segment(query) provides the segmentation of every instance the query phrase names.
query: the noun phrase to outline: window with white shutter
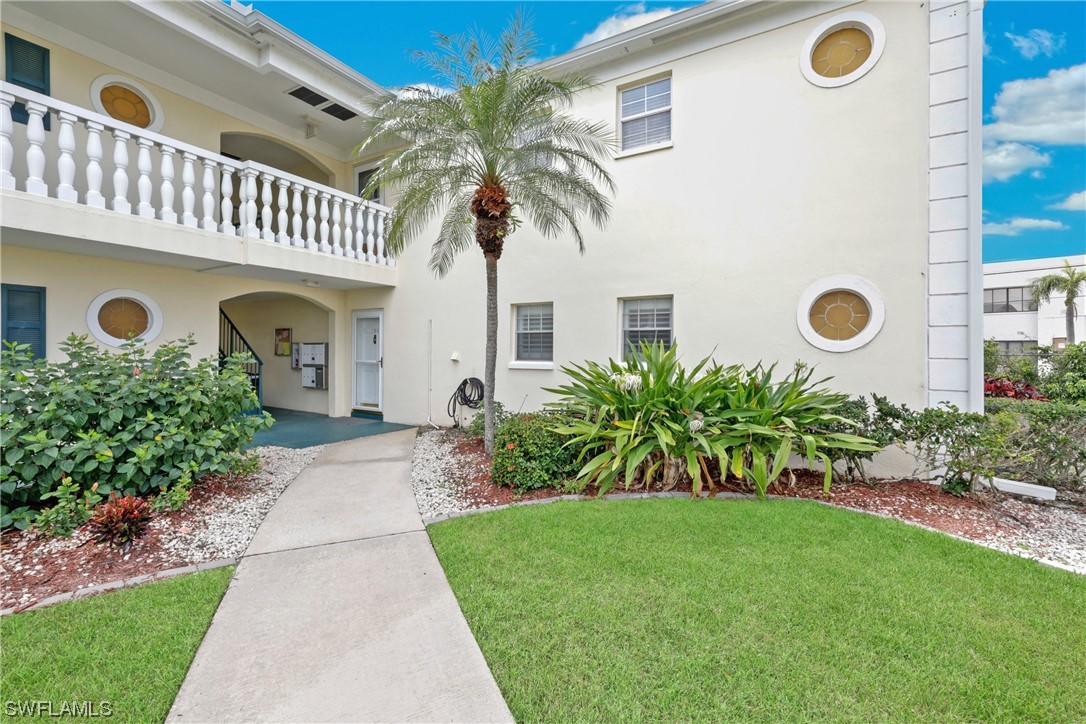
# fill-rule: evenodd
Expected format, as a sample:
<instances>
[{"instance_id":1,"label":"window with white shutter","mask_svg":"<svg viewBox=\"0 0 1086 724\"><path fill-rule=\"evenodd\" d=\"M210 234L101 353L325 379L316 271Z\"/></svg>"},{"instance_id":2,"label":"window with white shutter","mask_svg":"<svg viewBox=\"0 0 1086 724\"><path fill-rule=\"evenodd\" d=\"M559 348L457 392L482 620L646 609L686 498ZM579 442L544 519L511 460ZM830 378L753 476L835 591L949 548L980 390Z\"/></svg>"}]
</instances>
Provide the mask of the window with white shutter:
<instances>
[{"instance_id":1,"label":"window with white shutter","mask_svg":"<svg viewBox=\"0 0 1086 724\"><path fill-rule=\"evenodd\" d=\"M622 301L622 332L623 354L639 356L641 343L662 343L667 350L671 348L673 341L672 297L659 297L657 298L627 299Z\"/></svg>"},{"instance_id":2,"label":"window with white shutter","mask_svg":"<svg viewBox=\"0 0 1086 724\"><path fill-rule=\"evenodd\" d=\"M548 362L553 360L553 303L519 305L515 306L516 327L515 361L531 361Z\"/></svg>"},{"instance_id":3,"label":"window with white shutter","mask_svg":"<svg viewBox=\"0 0 1086 724\"><path fill-rule=\"evenodd\" d=\"M620 91L621 147L623 151L643 147L663 144L671 140L671 78L669 77Z\"/></svg>"}]
</instances>

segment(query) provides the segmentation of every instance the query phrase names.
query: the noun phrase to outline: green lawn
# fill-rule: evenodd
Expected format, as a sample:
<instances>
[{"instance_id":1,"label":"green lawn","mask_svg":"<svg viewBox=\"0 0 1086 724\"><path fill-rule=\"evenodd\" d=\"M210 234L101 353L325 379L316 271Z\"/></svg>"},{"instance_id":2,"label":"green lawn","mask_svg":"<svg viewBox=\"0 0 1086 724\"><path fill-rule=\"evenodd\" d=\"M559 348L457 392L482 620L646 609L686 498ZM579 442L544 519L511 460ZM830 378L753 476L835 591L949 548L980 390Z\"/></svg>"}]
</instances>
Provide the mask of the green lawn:
<instances>
[{"instance_id":1,"label":"green lawn","mask_svg":"<svg viewBox=\"0 0 1086 724\"><path fill-rule=\"evenodd\" d=\"M50 701L57 712L64 702L111 702L113 714L107 721L136 722L163 722L233 573L230 566L9 616L0 620L0 640L2 644L2 698L4 703ZM10 711L3 711L3 720L14 720ZM72 721L76 719L63 717L51 720Z\"/></svg>"},{"instance_id":2,"label":"green lawn","mask_svg":"<svg viewBox=\"0 0 1086 724\"><path fill-rule=\"evenodd\" d=\"M560 503L521 507L439 523L428 529L451 585L517 721L699 720L1006 721L1086 721L1086 579L901 523L800 501L699 501L664 499Z\"/></svg>"}]
</instances>

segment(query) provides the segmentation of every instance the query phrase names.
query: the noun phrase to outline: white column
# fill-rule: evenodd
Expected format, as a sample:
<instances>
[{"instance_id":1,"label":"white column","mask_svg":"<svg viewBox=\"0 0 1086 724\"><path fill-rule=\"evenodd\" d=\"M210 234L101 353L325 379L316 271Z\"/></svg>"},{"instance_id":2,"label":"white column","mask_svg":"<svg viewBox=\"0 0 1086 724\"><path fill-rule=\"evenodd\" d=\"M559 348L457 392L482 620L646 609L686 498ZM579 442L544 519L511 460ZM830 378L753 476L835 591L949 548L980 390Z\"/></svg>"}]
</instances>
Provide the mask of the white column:
<instances>
[{"instance_id":1,"label":"white column","mask_svg":"<svg viewBox=\"0 0 1086 724\"><path fill-rule=\"evenodd\" d=\"M302 210L303 208L302 195L303 187L301 184L295 183L291 185L292 195L292 224L291 229L292 233L291 242L294 247L304 247Z\"/></svg>"},{"instance_id":2,"label":"white column","mask_svg":"<svg viewBox=\"0 0 1086 724\"><path fill-rule=\"evenodd\" d=\"M16 185L14 175L12 174L14 151L11 140L14 130L14 126L11 111L14 101L14 96L7 93L0 93L0 144L0 186L4 189L15 189Z\"/></svg>"},{"instance_id":3,"label":"white column","mask_svg":"<svg viewBox=\"0 0 1086 724\"><path fill-rule=\"evenodd\" d=\"M257 178L258 172L252 168L247 168L242 171L242 186L240 187L243 192L241 203L244 213L242 223L242 235L250 237L259 237L259 232L257 226Z\"/></svg>"},{"instance_id":4,"label":"white column","mask_svg":"<svg viewBox=\"0 0 1086 724\"><path fill-rule=\"evenodd\" d=\"M223 234L235 235L235 228L233 224L233 213L234 209L232 197L233 193L233 168L224 164L222 168L221 181L221 199L220 203L221 219L221 223L219 229Z\"/></svg>"},{"instance_id":5,"label":"white column","mask_svg":"<svg viewBox=\"0 0 1086 724\"><path fill-rule=\"evenodd\" d=\"M114 196L112 202L112 209L118 212L128 214L133 210L127 197L129 181L128 174L129 155L128 148L129 133L115 129L112 133L114 139L113 156L114 169L113 178L113 188Z\"/></svg>"},{"instance_id":6,"label":"white column","mask_svg":"<svg viewBox=\"0 0 1086 724\"><path fill-rule=\"evenodd\" d=\"M155 218L154 209L151 203L152 197L152 183L150 175L152 170L151 153L153 142L145 138L137 138L138 147L137 166L139 177L137 183L137 192L138 196L137 213L140 217Z\"/></svg>"},{"instance_id":7,"label":"white column","mask_svg":"<svg viewBox=\"0 0 1086 724\"><path fill-rule=\"evenodd\" d=\"M215 171L218 164L214 161L205 158L203 162L202 187L202 217L199 224L201 229L212 231L218 230L215 218L216 203L215 196Z\"/></svg>"},{"instance_id":8,"label":"white column","mask_svg":"<svg viewBox=\"0 0 1086 724\"><path fill-rule=\"evenodd\" d=\"M356 255L353 245L354 243L353 236L354 212L355 203L347 198L344 202L344 213L343 220L344 224L343 235L343 252L346 257L355 259Z\"/></svg>"},{"instance_id":9,"label":"white column","mask_svg":"<svg viewBox=\"0 0 1086 724\"><path fill-rule=\"evenodd\" d=\"M278 193L277 203L278 207L277 218L277 226L278 232L275 238L278 243L285 244L290 244L290 237L288 231L288 216L289 196L288 192L289 184L285 179L277 179Z\"/></svg>"},{"instance_id":10,"label":"white column","mask_svg":"<svg viewBox=\"0 0 1086 724\"><path fill-rule=\"evenodd\" d=\"M308 186L305 191L307 197L306 204L306 230L305 234L306 248L310 250L318 250L318 245L316 239L316 200L317 190Z\"/></svg>"},{"instance_id":11,"label":"white column","mask_svg":"<svg viewBox=\"0 0 1086 724\"><path fill-rule=\"evenodd\" d=\"M276 238L273 229L273 216L271 203L273 199L272 186L274 179L270 174L265 173L260 175L261 187L261 222L262 228L260 232L261 238L268 241L272 241Z\"/></svg>"},{"instance_id":12,"label":"white column","mask_svg":"<svg viewBox=\"0 0 1086 724\"><path fill-rule=\"evenodd\" d=\"M326 253L331 252L331 246L329 242L329 204L330 194L326 192L319 193L320 203L319 209L320 221L319 227L320 237L319 251Z\"/></svg>"},{"instance_id":13,"label":"white column","mask_svg":"<svg viewBox=\"0 0 1086 724\"><path fill-rule=\"evenodd\" d=\"M371 262L377 262L376 250L375 229L376 219L375 221L376 211L372 206L366 205L366 261Z\"/></svg>"},{"instance_id":14,"label":"white column","mask_svg":"<svg viewBox=\"0 0 1086 724\"><path fill-rule=\"evenodd\" d=\"M58 112L58 118L60 127L58 133L58 149L59 153L57 161L58 179L58 185L56 191L56 199L73 202L78 202L78 195L74 187L76 168L74 157L76 143L74 129L74 125L77 120L75 115L65 112Z\"/></svg>"},{"instance_id":15,"label":"white column","mask_svg":"<svg viewBox=\"0 0 1086 724\"><path fill-rule=\"evenodd\" d=\"M342 199L338 197L332 198L332 215L331 220L332 242L332 253L337 256L343 256L343 248L341 244L342 203Z\"/></svg>"},{"instance_id":16,"label":"white column","mask_svg":"<svg viewBox=\"0 0 1086 724\"><path fill-rule=\"evenodd\" d=\"M385 212L378 210L376 213L377 218L376 227L376 236L378 263L383 263L391 266L393 264L390 256L386 255L385 250L384 230Z\"/></svg>"},{"instance_id":17,"label":"white column","mask_svg":"<svg viewBox=\"0 0 1086 724\"><path fill-rule=\"evenodd\" d=\"M355 257L359 260L366 261L367 247L365 226L366 224L366 216L365 205L360 199L355 206Z\"/></svg>"},{"instance_id":18,"label":"white column","mask_svg":"<svg viewBox=\"0 0 1086 724\"><path fill-rule=\"evenodd\" d=\"M182 192L182 206L181 223L186 226L197 227L197 218L194 212L195 208L195 167L196 155L189 152L182 152L183 161L182 180L183 187Z\"/></svg>"},{"instance_id":19,"label":"white column","mask_svg":"<svg viewBox=\"0 0 1086 724\"><path fill-rule=\"evenodd\" d=\"M159 212L159 219L171 223L177 223L177 214L174 208L175 192L174 182L175 174L174 156L176 149L169 146L161 146L161 179L160 192L161 208Z\"/></svg>"},{"instance_id":20,"label":"white column","mask_svg":"<svg viewBox=\"0 0 1086 724\"><path fill-rule=\"evenodd\" d=\"M45 138L45 134L43 118L48 109L45 105L35 102L27 102L25 105L28 112L27 133L28 146L26 151L27 177L25 189L28 193L44 196L48 196L48 187L43 178L46 161L43 145Z\"/></svg>"},{"instance_id":21,"label":"white column","mask_svg":"<svg viewBox=\"0 0 1086 724\"><path fill-rule=\"evenodd\" d=\"M101 136L104 126L100 123L89 121L85 124L87 131L87 152L88 160L86 171L87 191L85 195L85 203L89 206L99 208L105 208L105 199L101 192L103 177L101 162L103 158L103 151Z\"/></svg>"}]
</instances>

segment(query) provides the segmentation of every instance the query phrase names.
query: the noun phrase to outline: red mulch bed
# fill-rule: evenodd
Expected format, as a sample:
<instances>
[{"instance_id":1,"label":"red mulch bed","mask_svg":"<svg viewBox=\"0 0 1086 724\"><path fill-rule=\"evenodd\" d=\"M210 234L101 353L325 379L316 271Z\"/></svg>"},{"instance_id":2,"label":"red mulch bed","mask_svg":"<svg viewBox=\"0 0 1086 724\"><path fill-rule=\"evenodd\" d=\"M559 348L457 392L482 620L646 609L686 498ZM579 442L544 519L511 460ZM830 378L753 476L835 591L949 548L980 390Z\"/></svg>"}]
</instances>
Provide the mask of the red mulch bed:
<instances>
[{"instance_id":1,"label":"red mulch bed","mask_svg":"<svg viewBox=\"0 0 1086 724\"><path fill-rule=\"evenodd\" d=\"M190 500L181 511L156 514L145 534L127 552L105 545L97 545L86 527L77 530L68 538L51 538L34 531L6 530L0 538L0 609L15 607L22 609L53 595L70 592L91 586L158 572L203 561L192 560L180 553L164 548L162 540L188 534L196 520L206 513L212 499L241 497L250 490L250 478L209 475L195 486Z\"/></svg>"},{"instance_id":2,"label":"red mulch bed","mask_svg":"<svg viewBox=\"0 0 1086 724\"><path fill-rule=\"evenodd\" d=\"M1014 521L985 495L957 496L942 492L937 485L917 480L877 481L875 485L835 481L829 494L823 493L823 474L804 469L794 469L795 484L779 484L771 486L769 494L819 500L840 506L893 517L974 540L983 540L1014 525ZM461 473L456 481L472 507L497 506L553 497L571 492L555 488L541 489L520 494L492 482L489 473L490 459L484 451L482 439L460 434L461 439L455 443L455 454L459 457ZM730 478L717 488L722 492L752 493L753 489L736 479ZM674 492L691 492L692 484L688 481L676 486ZM719 469L714 462L710 464L710 472L718 477ZM650 492L659 492L662 486L657 481ZM618 488L610 493L626 493L626 489ZM585 494L594 494L597 490L589 488ZM642 489L628 492L646 492Z\"/></svg>"}]
</instances>

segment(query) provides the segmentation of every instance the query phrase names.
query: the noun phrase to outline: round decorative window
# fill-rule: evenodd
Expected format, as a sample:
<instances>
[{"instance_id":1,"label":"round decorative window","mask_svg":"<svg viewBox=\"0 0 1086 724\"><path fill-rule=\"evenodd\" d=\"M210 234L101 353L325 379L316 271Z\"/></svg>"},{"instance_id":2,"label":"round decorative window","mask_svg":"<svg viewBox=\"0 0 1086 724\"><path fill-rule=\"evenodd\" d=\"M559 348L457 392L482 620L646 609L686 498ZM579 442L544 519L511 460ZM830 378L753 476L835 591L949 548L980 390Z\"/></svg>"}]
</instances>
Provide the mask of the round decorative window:
<instances>
[{"instance_id":1,"label":"round decorative window","mask_svg":"<svg viewBox=\"0 0 1086 724\"><path fill-rule=\"evenodd\" d=\"M112 84L103 88L99 95L103 107L110 116L118 120L146 129L151 124L151 111L146 101L137 93L129 88L118 84Z\"/></svg>"},{"instance_id":2,"label":"round decorative window","mask_svg":"<svg viewBox=\"0 0 1086 724\"><path fill-rule=\"evenodd\" d=\"M163 110L155 97L145 86L134 80L117 74L107 74L98 77L92 82L90 92L92 104L98 112L134 126L152 131L160 130L164 121Z\"/></svg>"},{"instance_id":3,"label":"round decorative window","mask_svg":"<svg viewBox=\"0 0 1086 724\"><path fill-rule=\"evenodd\" d=\"M162 314L160 308L150 297L137 291L124 289L116 289L99 295L89 306L87 314L88 328L96 339L110 346L118 347L130 342L145 343L154 340L162 330Z\"/></svg>"},{"instance_id":4,"label":"round decorative window","mask_svg":"<svg viewBox=\"0 0 1086 724\"><path fill-rule=\"evenodd\" d=\"M872 340L881 329L885 316L885 309L882 297L874 285L861 278L841 275L825 278L811 285L802 295L797 310L797 323L801 333L808 342L817 348L832 352L845 352L860 348Z\"/></svg>"},{"instance_id":5,"label":"round decorative window","mask_svg":"<svg viewBox=\"0 0 1086 724\"><path fill-rule=\"evenodd\" d=\"M857 80L869 71L879 59L885 46L885 32L880 21L869 13L852 12L834 16L817 27L808 37L801 51L800 63L802 72L808 81L822 87L838 87Z\"/></svg>"}]
</instances>

